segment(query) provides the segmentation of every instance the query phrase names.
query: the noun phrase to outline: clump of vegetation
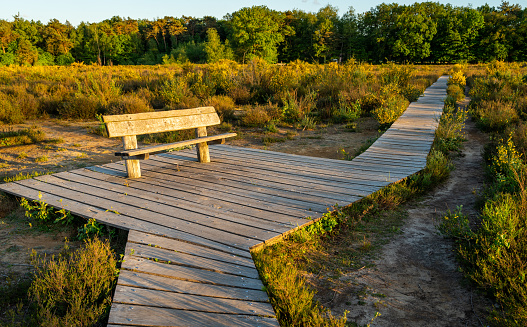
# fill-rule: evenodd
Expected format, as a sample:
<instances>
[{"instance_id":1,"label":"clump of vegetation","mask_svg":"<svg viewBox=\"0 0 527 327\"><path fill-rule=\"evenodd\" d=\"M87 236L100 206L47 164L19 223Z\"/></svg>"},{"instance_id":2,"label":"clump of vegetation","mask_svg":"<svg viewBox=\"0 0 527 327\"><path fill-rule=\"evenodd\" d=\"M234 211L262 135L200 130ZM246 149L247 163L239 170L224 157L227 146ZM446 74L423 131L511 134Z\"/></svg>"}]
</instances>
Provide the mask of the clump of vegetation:
<instances>
[{"instance_id":1,"label":"clump of vegetation","mask_svg":"<svg viewBox=\"0 0 527 327\"><path fill-rule=\"evenodd\" d=\"M32 126L32 127L24 129L18 130L9 130L0 132L0 146L7 146L20 145L31 144L40 142L44 141L45 137L45 133L36 126Z\"/></svg>"},{"instance_id":2,"label":"clump of vegetation","mask_svg":"<svg viewBox=\"0 0 527 327\"><path fill-rule=\"evenodd\" d=\"M508 65L498 62L494 62L486 66L486 74L482 75L476 73L466 79L472 87L470 93L472 97L470 112L482 129L492 133L491 143L486 147L485 154L487 165L487 186L483 193L485 202L482 206L480 216L476 224L471 225L460 208L445 215L439 226L442 233L456 240L456 251L461 262L464 275L481 289L493 297L499 303L499 308L495 308L488 321L494 326L522 326L527 324L527 288L526 273L527 252L525 246L527 239L527 167L525 160L525 123L520 112L521 106L516 106L527 98L527 91L521 81L525 73L515 64Z\"/></svg>"},{"instance_id":3,"label":"clump of vegetation","mask_svg":"<svg viewBox=\"0 0 527 327\"><path fill-rule=\"evenodd\" d=\"M35 321L39 326L92 326L96 323L102 321L108 316L112 292L118 274L116 257L108 242L96 238L86 240L82 248L72 252L65 251L60 256L51 258L51 260L33 255L33 264L36 270L34 279L29 289L28 295L36 307Z\"/></svg>"}]
</instances>

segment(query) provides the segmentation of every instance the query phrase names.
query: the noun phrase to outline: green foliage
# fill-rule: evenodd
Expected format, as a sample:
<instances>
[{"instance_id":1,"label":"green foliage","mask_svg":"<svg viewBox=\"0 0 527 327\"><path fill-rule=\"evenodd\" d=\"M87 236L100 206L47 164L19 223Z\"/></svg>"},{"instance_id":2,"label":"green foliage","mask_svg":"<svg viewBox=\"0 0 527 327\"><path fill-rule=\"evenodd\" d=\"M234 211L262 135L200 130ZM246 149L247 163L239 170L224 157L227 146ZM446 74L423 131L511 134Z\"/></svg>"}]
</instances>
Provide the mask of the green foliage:
<instances>
[{"instance_id":1,"label":"green foliage","mask_svg":"<svg viewBox=\"0 0 527 327\"><path fill-rule=\"evenodd\" d=\"M232 13L228 24L230 32L229 39L234 48L239 59L243 62L259 57L270 63L276 63L278 55L278 45L284 41L284 34L290 33L288 27L284 24L285 14L272 10L265 6L254 6L252 7L246 7Z\"/></svg>"},{"instance_id":2,"label":"green foliage","mask_svg":"<svg viewBox=\"0 0 527 327\"><path fill-rule=\"evenodd\" d=\"M434 141L434 147L443 153L447 153L451 151L459 151L464 140L465 140L463 132L467 115L466 111L462 109L456 109L453 107L446 105L435 133L436 137Z\"/></svg>"},{"instance_id":3,"label":"green foliage","mask_svg":"<svg viewBox=\"0 0 527 327\"><path fill-rule=\"evenodd\" d=\"M462 263L463 272L473 283L493 297L500 305L491 314L489 321L494 326L522 326L527 324L527 311L525 305L527 298L527 284L525 280L527 256L525 244L527 240L527 224L525 218L527 214L527 165L523 156L525 140L525 128L518 111L519 105L526 96L525 89L521 86L523 75L516 64L506 65L500 62L493 62L487 66L486 76L473 76L467 80L471 86L471 113L481 127L492 132L491 142L486 148L487 169L489 181L484 191L485 201L476 225L478 228L471 231L465 216L458 212L447 215L450 222L443 218L442 226L444 234L457 239L456 251ZM516 11L505 3L501 7L512 11ZM496 50L495 54L500 56L505 54ZM496 12L493 17L502 15Z\"/></svg>"},{"instance_id":4,"label":"green foliage","mask_svg":"<svg viewBox=\"0 0 527 327\"><path fill-rule=\"evenodd\" d=\"M463 207L462 206L458 206L455 211L448 210L446 214L442 218L438 226L438 230L442 235L459 240L471 240L474 235L470 227L470 222L468 218L462 211Z\"/></svg>"},{"instance_id":5,"label":"green foliage","mask_svg":"<svg viewBox=\"0 0 527 327\"><path fill-rule=\"evenodd\" d=\"M36 126L32 126L32 127L24 129L18 130L9 130L0 132L0 146L8 146L29 144L38 143L44 141L45 137L45 133Z\"/></svg>"},{"instance_id":6,"label":"green foliage","mask_svg":"<svg viewBox=\"0 0 527 327\"><path fill-rule=\"evenodd\" d=\"M118 272L116 268L117 260L108 242L103 242L96 238L87 240L82 248L71 253L67 252L51 259L40 258L33 254L33 264L36 270L34 279L29 290L29 296L34 302L37 308L36 318L40 326L91 326L104 319L108 314L111 303L111 297L113 286L117 278Z\"/></svg>"},{"instance_id":7,"label":"green foliage","mask_svg":"<svg viewBox=\"0 0 527 327\"><path fill-rule=\"evenodd\" d=\"M301 275L299 270L294 265L291 258L285 255L276 256L275 254L281 252L280 248L283 244L277 244L257 252L253 252L253 257L263 282L270 297L271 303L276 313L277 318L281 325L288 326L340 326L344 327L346 324L346 316L338 318L333 316L330 311L324 308L313 300L314 292L306 284L305 278Z\"/></svg>"},{"instance_id":8,"label":"green foliage","mask_svg":"<svg viewBox=\"0 0 527 327\"><path fill-rule=\"evenodd\" d=\"M42 195L39 191L38 200L31 202L24 198L22 198L19 205L25 209L25 215L29 220L31 226L31 222L44 223L56 223L60 222L67 225L73 222L75 218L71 213L63 208L58 210L50 206L44 201L42 199Z\"/></svg>"}]
</instances>

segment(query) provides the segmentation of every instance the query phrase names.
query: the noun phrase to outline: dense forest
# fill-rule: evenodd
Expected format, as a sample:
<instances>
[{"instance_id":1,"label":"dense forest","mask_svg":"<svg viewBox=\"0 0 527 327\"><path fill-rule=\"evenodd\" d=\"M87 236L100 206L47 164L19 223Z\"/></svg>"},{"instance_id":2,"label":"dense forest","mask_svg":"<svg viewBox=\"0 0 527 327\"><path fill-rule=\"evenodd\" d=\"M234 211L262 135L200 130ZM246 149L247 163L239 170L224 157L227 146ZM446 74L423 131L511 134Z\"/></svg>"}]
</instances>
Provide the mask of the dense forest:
<instances>
[{"instance_id":1,"label":"dense forest","mask_svg":"<svg viewBox=\"0 0 527 327\"><path fill-rule=\"evenodd\" d=\"M485 62L491 60L514 61L527 61L527 10L518 5L504 2L497 8L486 5L476 8L445 5L435 2L424 2L411 5L381 4L362 14L356 14L351 6L345 14L339 15L338 9L329 5L314 13L297 10L282 12L272 10L264 6L256 6L241 9L220 19L212 17L196 18L184 16L179 18L168 16L152 20L115 17L96 23L81 22L77 27L54 19L44 23L15 16L12 21L0 20L0 65L66 65L74 62L95 63L103 65L120 64L203 63L226 59L232 59L244 63L255 57L260 57L271 63L300 60L312 63L354 60L376 63L389 61L419 63Z\"/></svg>"}]
</instances>

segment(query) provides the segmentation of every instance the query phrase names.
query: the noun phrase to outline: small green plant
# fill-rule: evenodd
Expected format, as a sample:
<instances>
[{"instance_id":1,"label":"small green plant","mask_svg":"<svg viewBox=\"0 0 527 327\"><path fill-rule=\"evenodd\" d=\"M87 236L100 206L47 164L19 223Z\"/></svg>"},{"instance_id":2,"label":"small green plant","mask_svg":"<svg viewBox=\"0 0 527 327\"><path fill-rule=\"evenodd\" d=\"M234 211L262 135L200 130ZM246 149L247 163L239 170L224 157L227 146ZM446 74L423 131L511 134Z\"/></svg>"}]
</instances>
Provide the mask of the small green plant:
<instances>
[{"instance_id":1,"label":"small green plant","mask_svg":"<svg viewBox=\"0 0 527 327\"><path fill-rule=\"evenodd\" d=\"M48 157L46 156L39 156L41 157L37 157L35 160L35 162L40 163L46 162L48 161Z\"/></svg>"},{"instance_id":2,"label":"small green plant","mask_svg":"<svg viewBox=\"0 0 527 327\"><path fill-rule=\"evenodd\" d=\"M105 226L97 222L94 218L90 218L87 223L78 229L77 239L80 240L89 239L90 237L97 236L103 233Z\"/></svg>"},{"instance_id":3,"label":"small green plant","mask_svg":"<svg viewBox=\"0 0 527 327\"><path fill-rule=\"evenodd\" d=\"M6 177L2 180L6 183L33 178L36 177L49 174L52 174L52 172L41 172L33 171L35 172L25 173L27 174L21 173L19 173L11 177Z\"/></svg>"},{"instance_id":4,"label":"small green plant","mask_svg":"<svg viewBox=\"0 0 527 327\"><path fill-rule=\"evenodd\" d=\"M467 216L462 212L463 206L458 206L455 211L448 210L447 212L440 221L438 228L439 232L444 236L456 239L461 239L468 240L472 239L474 235L470 227L469 220Z\"/></svg>"},{"instance_id":5,"label":"small green plant","mask_svg":"<svg viewBox=\"0 0 527 327\"><path fill-rule=\"evenodd\" d=\"M278 133L279 131L277 127L276 126L274 121L270 121L264 128L265 131L269 133Z\"/></svg>"},{"instance_id":6,"label":"small green plant","mask_svg":"<svg viewBox=\"0 0 527 327\"><path fill-rule=\"evenodd\" d=\"M61 209L57 210L50 206L44 201L42 199L42 195L39 191L38 200L29 202L26 198L22 198L19 205L25 209L25 215L30 221L30 226L32 221L44 223L49 223L51 222L56 223L60 222L67 225L74 221L74 216L68 211L63 207ZM61 205L63 200L60 200Z\"/></svg>"},{"instance_id":7,"label":"small green plant","mask_svg":"<svg viewBox=\"0 0 527 327\"><path fill-rule=\"evenodd\" d=\"M17 159L24 159L28 156L27 153L23 152L20 152L17 157Z\"/></svg>"},{"instance_id":8,"label":"small green plant","mask_svg":"<svg viewBox=\"0 0 527 327\"><path fill-rule=\"evenodd\" d=\"M104 137L108 137L108 135L105 123L102 116L104 116L101 114L95 114L95 116L99 123L96 127L90 127L89 130L91 133L103 136Z\"/></svg>"}]
</instances>

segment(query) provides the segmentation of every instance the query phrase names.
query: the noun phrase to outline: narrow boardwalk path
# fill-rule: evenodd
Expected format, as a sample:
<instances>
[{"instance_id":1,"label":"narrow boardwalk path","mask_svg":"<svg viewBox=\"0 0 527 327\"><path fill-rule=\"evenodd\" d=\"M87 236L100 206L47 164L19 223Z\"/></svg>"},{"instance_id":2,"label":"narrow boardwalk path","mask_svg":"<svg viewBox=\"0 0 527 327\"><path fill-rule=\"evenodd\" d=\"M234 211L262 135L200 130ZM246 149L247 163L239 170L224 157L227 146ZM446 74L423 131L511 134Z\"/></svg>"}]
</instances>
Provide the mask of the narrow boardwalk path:
<instances>
[{"instance_id":1,"label":"narrow boardwalk path","mask_svg":"<svg viewBox=\"0 0 527 327\"><path fill-rule=\"evenodd\" d=\"M347 205L423 169L443 107L447 77L442 77L416 102L412 103L398 121L365 152L352 161L324 159L221 145L210 146L211 163L200 164L191 150L161 154L142 162L143 178L127 180L124 164L120 162L86 168L0 185L1 191L34 200L39 198L56 207L66 209L77 215L130 231L124 259L110 315L109 326L278 326L273 309L265 292L251 257L250 250L276 240L319 217L335 204Z\"/></svg>"}]
</instances>

